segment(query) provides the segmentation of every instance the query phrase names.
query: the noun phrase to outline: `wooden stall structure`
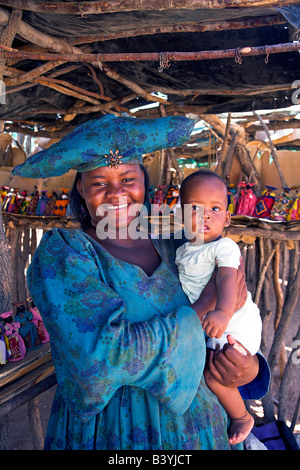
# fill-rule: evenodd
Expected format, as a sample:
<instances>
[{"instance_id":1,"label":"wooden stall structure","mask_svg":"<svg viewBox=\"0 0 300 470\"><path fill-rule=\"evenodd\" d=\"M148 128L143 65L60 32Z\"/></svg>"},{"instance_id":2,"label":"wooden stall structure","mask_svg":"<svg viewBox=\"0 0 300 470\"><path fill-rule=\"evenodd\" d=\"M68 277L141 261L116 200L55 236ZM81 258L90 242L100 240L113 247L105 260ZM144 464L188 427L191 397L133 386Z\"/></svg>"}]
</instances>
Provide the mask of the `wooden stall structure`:
<instances>
[{"instance_id":1,"label":"wooden stall structure","mask_svg":"<svg viewBox=\"0 0 300 470\"><path fill-rule=\"evenodd\" d=\"M299 146L298 91L300 43L297 39L300 26L299 0L227 1L182 0L178 2L166 0L100 2L96 1L0 0L0 138L0 178L9 176L11 168L33 153L34 139L46 139L48 145L60 139L79 124L108 113L150 119L162 116L179 114L194 118L199 129L185 146L144 156L144 162L153 185L163 185L166 189L172 184L180 184L183 178L197 167L202 166L213 169L229 183L252 182L258 195L267 183L279 187L299 184L297 171L288 172L291 160L296 169ZM262 350L268 359L273 376L271 391L263 401L264 421L289 421L292 430L296 430L300 402L296 368L299 363L299 255L300 227L298 221L277 223L250 217L235 217L226 232L239 243L244 259L249 289L261 310L263 321L263 337ZM42 234L54 227L75 228L78 224L71 218L27 216L2 212L0 216L0 253L3 262L0 266L0 309L7 311L13 301L22 301L30 295L25 284L25 273ZM29 400L30 420L38 424L38 395L56 382L47 347L43 351L27 358L19 367L0 370L0 427L5 428L7 411ZM41 448L40 425L33 427L35 448ZM8 180L10 186L28 189L29 182ZM272 132L289 128L289 135L275 139Z\"/></svg>"}]
</instances>

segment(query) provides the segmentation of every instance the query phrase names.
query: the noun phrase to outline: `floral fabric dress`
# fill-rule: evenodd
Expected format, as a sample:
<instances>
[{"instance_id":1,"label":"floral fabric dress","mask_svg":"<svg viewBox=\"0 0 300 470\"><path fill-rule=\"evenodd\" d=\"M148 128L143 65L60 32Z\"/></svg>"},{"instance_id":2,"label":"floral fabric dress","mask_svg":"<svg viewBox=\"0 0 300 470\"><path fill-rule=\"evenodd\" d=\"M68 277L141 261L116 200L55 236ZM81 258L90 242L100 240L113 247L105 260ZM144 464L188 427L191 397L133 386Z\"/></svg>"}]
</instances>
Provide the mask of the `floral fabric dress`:
<instances>
[{"instance_id":1,"label":"floral fabric dress","mask_svg":"<svg viewBox=\"0 0 300 470\"><path fill-rule=\"evenodd\" d=\"M152 240L161 257L161 264L150 277L139 267L117 259L82 231L54 229L45 234L36 252L27 277L29 291L49 333L58 385L49 421L44 449L154 450L177 449L230 449L227 434L227 416L217 399L206 386L203 377L205 358L205 339L200 322L180 286L175 263L175 249L171 240Z\"/></svg>"}]
</instances>

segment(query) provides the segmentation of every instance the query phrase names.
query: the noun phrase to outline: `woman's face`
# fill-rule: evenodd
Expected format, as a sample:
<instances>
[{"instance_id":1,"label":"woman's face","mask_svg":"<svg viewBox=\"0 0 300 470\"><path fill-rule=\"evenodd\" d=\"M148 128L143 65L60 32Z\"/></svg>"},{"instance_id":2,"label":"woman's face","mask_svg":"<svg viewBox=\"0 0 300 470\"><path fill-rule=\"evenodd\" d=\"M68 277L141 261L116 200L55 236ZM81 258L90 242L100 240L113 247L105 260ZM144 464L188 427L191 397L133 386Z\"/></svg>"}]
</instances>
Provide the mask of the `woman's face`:
<instances>
[{"instance_id":1,"label":"woman's face","mask_svg":"<svg viewBox=\"0 0 300 470\"><path fill-rule=\"evenodd\" d=\"M120 164L118 168L105 166L91 171L82 173L81 177L78 181L77 186L79 192L85 202L91 218L92 225L96 227L98 222L105 217L117 228L128 226L133 219L137 217L137 212L135 204L143 205L145 196L145 184L143 172L138 164Z\"/></svg>"}]
</instances>

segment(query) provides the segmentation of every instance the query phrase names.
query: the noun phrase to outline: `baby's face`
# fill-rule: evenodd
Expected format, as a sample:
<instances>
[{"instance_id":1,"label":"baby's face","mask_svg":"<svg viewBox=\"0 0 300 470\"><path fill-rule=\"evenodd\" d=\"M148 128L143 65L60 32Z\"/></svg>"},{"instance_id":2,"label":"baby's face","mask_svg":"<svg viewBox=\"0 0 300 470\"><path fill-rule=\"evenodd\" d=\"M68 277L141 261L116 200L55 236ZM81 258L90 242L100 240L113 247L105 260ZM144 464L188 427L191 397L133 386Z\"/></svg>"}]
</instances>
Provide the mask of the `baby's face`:
<instances>
[{"instance_id":1,"label":"baby's face","mask_svg":"<svg viewBox=\"0 0 300 470\"><path fill-rule=\"evenodd\" d=\"M188 238L195 244L207 243L215 240L222 234L223 228L229 225L230 221L230 211L227 210L227 190L224 184L216 178L208 178L200 177L192 179L186 188L181 202L184 218L184 222L187 235L191 234Z\"/></svg>"}]
</instances>

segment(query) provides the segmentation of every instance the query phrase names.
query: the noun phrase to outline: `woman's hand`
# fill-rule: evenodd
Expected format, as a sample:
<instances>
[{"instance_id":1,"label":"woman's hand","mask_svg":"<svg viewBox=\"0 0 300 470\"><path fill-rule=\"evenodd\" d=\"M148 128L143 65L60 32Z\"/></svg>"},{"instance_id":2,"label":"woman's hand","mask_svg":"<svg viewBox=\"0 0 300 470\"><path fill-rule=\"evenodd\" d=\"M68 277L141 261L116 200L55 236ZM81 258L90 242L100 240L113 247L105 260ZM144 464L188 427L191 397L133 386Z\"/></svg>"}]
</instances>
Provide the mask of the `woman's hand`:
<instances>
[{"instance_id":1,"label":"woman's hand","mask_svg":"<svg viewBox=\"0 0 300 470\"><path fill-rule=\"evenodd\" d=\"M259 369L259 365L257 356L253 356L246 350L247 354L243 355L234 348L234 343L241 344L236 341L231 341L229 334L228 336L228 342L221 350L219 346L214 350L210 352L208 363L208 368L215 379L220 383L228 387L238 387L246 384L252 381L257 375ZM244 346L241 347L245 350Z\"/></svg>"}]
</instances>

